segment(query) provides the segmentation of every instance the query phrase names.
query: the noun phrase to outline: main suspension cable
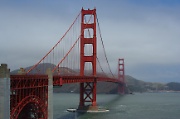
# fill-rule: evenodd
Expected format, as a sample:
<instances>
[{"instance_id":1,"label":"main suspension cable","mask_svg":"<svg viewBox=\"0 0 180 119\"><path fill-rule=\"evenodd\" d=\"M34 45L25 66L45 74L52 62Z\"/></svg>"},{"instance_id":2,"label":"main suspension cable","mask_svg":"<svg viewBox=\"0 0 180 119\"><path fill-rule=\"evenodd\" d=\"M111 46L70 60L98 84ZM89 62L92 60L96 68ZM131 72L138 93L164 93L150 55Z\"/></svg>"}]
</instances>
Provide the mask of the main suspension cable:
<instances>
[{"instance_id":1,"label":"main suspension cable","mask_svg":"<svg viewBox=\"0 0 180 119\"><path fill-rule=\"evenodd\" d=\"M98 19L97 14L96 15L98 25L98 29L99 31L100 37L102 44L104 53L106 60L106 61L108 65L109 70L112 76L115 78L115 77L111 70L107 57L104 45L102 38L100 27Z\"/></svg>"}]
</instances>

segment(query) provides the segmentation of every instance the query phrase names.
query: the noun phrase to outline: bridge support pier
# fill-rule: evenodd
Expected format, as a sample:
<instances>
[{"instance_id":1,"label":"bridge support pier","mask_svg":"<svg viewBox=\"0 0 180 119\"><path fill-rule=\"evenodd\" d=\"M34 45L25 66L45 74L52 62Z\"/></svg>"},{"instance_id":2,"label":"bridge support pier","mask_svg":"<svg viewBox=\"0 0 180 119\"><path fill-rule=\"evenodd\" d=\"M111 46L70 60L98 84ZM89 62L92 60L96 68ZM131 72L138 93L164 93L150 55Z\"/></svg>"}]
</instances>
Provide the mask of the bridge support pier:
<instances>
[{"instance_id":1,"label":"bridge support pier","mask_svg":"<svg viewBox=\"0 0 180 119\"><path fill-rule=\"evenodd\" d=\"M87 110L96 111L98 110L98 107L96 101L96 87L97 83L96 78L94 82L92 82L80 83L80 101L79 105L78 110L89 111ZM87 102L87 106L86 104Z\"/></svg>"},{"instance_id":2,"label":"bridge support pier","mask_svg":"<svg viewBox=\"0 0 180 119\"><path fill-rule=\"evenodd\" d=\"M125 89L124 84L122 85L119 84L118 87L118 93L120 94L124 94L125 93Z\"/></svg>"},{"instance_id":3,"label":"bridge support pier","mask_svg":"<svg viewBox=\"0 0 180 119\"><path fill-rule=\"evenodd\" d=\"M46 72L48 76L48 119L53 119L53 76L52 72L50 68L48 68Z\"/></svg>"},{"instance_id":4,"label":"bridge support pier","mask_svg":"<svg viewBox=\"0 0 180 119\"><path fill-rule=\"evenodd\" d=\"M1 64L0 69L0 119L10 119L10 72L8 68L7 69L7 64Z\"/></svg>"}]
</instances>

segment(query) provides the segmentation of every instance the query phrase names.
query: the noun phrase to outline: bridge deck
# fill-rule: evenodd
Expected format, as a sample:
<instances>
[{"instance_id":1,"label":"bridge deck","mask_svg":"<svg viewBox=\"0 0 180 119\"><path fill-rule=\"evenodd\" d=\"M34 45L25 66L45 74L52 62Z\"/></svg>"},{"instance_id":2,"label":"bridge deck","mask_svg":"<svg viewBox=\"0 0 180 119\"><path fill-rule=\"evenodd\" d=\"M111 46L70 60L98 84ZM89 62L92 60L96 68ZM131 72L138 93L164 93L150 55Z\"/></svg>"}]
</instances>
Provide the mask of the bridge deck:
<instances>
[{"instance_id":1,"label":"bridge deck","mask_svg":"<svg viewBox=\"0 0 180 119\"><path fill-rule=\"evenodd\" d=\"M85 76L62 76L57 75L53 76L53 85L57 85L56 86L60 85L60 86L64 84L75 83L93 82L95 81L100 82L98 81L112 82L121 84L125 84L123 82L119 80L114 78L104 77ZM48 79L48 75L12 75L10 76L11 80L11 87L16 88L28 88L32 87L32 83L31 85L30 83L30 79L31 81L34 80L39 80L39 82L43 82L44 79ZM37 87L41 86L48 85L47 81L45 84L41 85L38 85L42 83L34 84L33 86ZM21 85L21 83L25 84L27 85ZM25 82L22 81L24 80Z\"/></svg>"}]
</instances>

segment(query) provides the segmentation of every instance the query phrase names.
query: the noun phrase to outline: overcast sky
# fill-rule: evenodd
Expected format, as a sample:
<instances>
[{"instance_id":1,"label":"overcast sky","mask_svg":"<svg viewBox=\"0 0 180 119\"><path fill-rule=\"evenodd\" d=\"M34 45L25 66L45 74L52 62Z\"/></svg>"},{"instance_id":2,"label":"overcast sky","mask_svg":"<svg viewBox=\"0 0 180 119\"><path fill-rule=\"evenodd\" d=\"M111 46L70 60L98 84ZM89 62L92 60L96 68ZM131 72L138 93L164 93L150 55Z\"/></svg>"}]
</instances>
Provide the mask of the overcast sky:
<instances>
[{"instance_id":1,"label":"overcast sky","mask_svg":"<svg viewBox=\"0 0 180 119\"><path fill-rule=\"evenodd\" d=\"M1 0L0 3L0 63L7 63L9 68L12 70L22 67L26 67L35 64L62 36L80 11L82 7L91 9L96 7L97 11L98 19L100 23L102 36L111 68L114 70L117 66L117 58L125 58L125 73L141 80L155 82L180 82L180 0L103 0L55 0L51 1L43 0Z\"/></svg>"}]
</instances>

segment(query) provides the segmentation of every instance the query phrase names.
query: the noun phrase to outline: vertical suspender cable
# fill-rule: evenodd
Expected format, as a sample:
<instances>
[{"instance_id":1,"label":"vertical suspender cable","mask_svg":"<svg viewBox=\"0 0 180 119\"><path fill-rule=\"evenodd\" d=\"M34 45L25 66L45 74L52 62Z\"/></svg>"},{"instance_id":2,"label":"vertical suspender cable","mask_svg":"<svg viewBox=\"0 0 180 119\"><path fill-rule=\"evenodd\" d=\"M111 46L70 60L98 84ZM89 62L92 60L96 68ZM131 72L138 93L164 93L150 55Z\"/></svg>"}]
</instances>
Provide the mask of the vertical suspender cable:
<instances>
[{"instance_id":1,"label":"vertical suspender cable","mask_svg":"<svg viewBox=\"0 0 180 119\"><path fill-rule=\"evenodd\" d=\"M100 37L103 47L103 49L105 56L108 66L109 69L113 77L115 77L111 70L107 57L104 45L102 38L101 33L100 27L98 19L97 14L96 15L98 25L99 33L100 33Z\"/></svg>"}]
</instances>

